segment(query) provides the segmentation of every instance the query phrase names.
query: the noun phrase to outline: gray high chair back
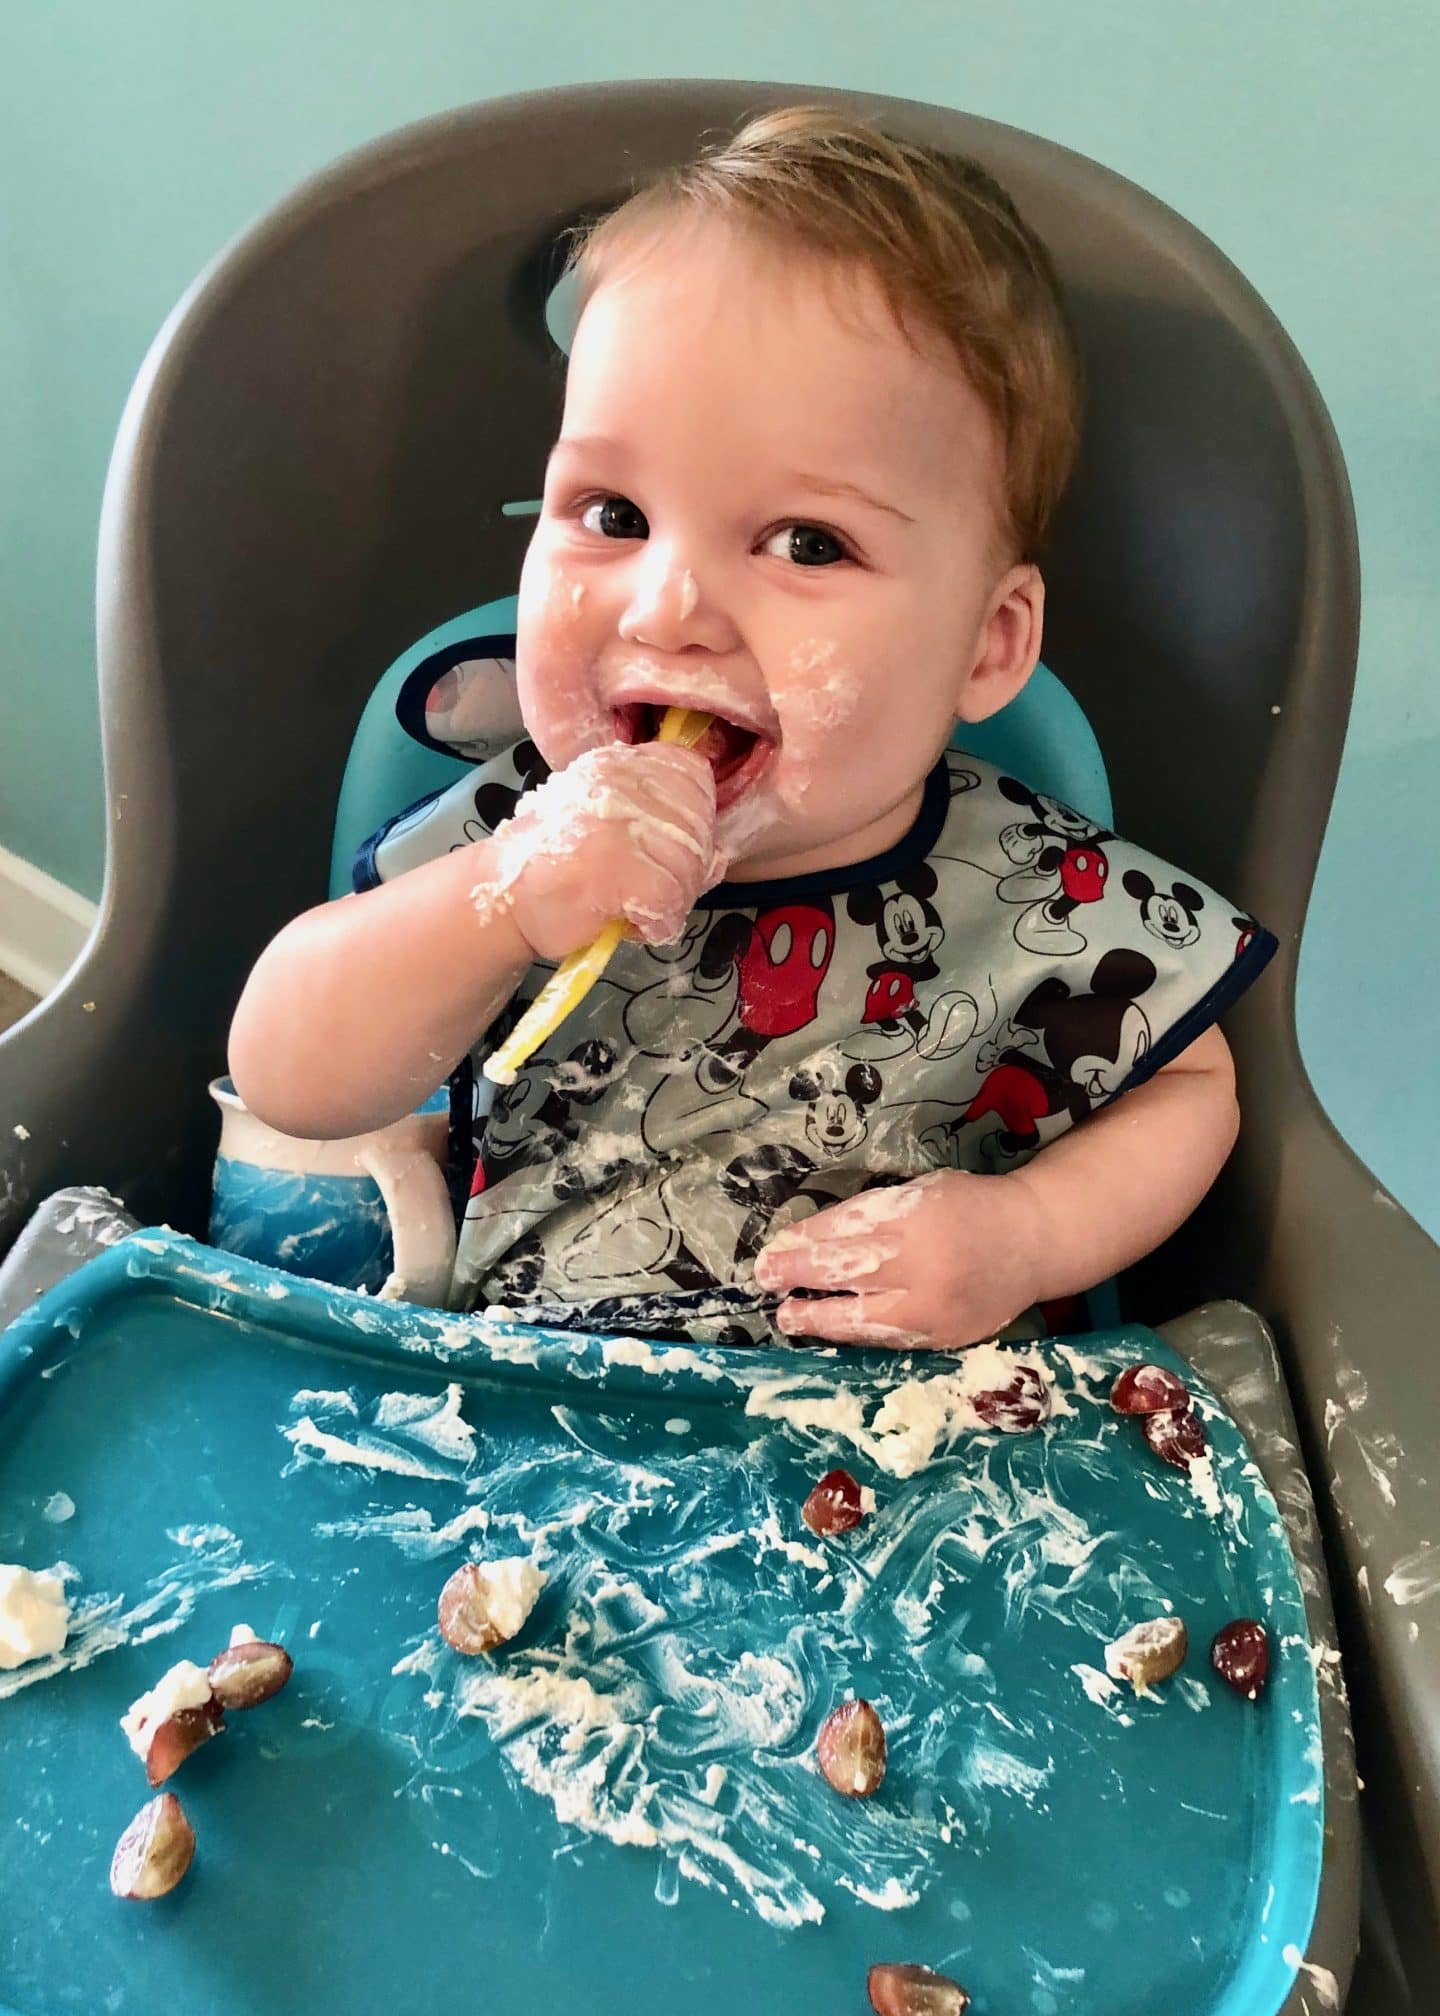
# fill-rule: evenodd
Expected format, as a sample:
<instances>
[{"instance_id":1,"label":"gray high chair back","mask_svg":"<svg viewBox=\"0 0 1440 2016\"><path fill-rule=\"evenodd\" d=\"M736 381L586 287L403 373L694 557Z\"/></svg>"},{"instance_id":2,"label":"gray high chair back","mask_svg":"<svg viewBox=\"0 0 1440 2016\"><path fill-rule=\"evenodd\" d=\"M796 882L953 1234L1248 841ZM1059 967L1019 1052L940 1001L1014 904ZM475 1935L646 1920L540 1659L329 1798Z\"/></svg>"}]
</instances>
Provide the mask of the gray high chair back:
<instances>
[{"instance_id":1,"label":"gray high chair back","mask_svg":"<svg viewBox=\"0 0 1440 2016\"><path fill-rule=\"evenodd\" d=\"M1412 1478L1440 1460L1440 1357L1429 1334L1440 1300L1440 1253L1339 1140L1313 1096L1297 1050L1293 998L1300 932L1344 735L1355 661L1359 576L1348 489L1334 434L1304 365L1264 304L1209 242L1161 204L1097 165L1038 138L946 109L850 94L726 82L651 82L557 90L475 106L366 147L308 183L213 262L157 337L126 409L107 485L100 539L98 621L109 846L100 924L57 994L0 1042L0 1250L46 1194L66 1183L106 1183L141 1217L201 1231L215 1134L204 1084L223 1067L227 1022L250 962L285 919L324 896L336 796L353 730L379 670L441 618L513 590L529 526L500 507L536 495L560 408L563 369L543 326L557 228L752 110L804 98L879 116L894 132L979 157L1046 239L1068 291L1089 385L1083 454L1049 556L1046 657L1081 700L1105 750L1121 830L1244 900L1280 937L1274 966L1229 1019L1245 1115L1241 1144L1209 1204L1123 1288L1127 1313L1157 1322L1195 1303L1240 1297L1273 1325L1319 1491L1387 1894L1404 1952L1433 1955L1440 1890L1440 1672L1433 1614L1392 1601L1385 1582L1428 1545ZM1239 1311L1210 1307L1184 1333L1196 1351L1264 1354L1265 1331ZM1369 1384L1364 1414L1348 1413L1350 1367Z\"/></svg>"}]
</instances>

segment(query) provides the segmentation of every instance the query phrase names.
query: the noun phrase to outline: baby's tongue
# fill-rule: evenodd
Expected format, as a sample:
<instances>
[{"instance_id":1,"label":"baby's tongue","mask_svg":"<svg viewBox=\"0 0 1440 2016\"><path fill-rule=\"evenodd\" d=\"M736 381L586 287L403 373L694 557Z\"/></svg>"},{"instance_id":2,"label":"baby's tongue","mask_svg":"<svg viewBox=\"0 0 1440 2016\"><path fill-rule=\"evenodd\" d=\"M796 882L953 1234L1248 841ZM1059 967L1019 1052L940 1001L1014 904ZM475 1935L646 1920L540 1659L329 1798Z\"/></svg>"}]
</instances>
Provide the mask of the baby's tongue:
<instances>
[{"instance_id":1,"label":"baby's tongue","mask_svg":"<svg viewBox=\"0 0 1440 2016\"><path fill-rule=\"evenodd\" d=\"M700 740L694 745L696 752L709 761L718 778L744 760L755 740L753 733L717 717L711 723Z\"/></svg>"}]
</instances>

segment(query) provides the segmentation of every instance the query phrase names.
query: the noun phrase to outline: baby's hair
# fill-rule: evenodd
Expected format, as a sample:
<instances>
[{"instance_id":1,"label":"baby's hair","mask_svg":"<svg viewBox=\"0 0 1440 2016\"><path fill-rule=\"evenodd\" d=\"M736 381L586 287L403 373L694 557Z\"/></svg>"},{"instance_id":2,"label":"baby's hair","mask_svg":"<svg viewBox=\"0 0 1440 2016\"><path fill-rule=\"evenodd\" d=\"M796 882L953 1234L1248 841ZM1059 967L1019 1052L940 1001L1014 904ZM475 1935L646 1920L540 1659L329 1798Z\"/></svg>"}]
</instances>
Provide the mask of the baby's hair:
<instances>
[{"instance_id":1,"label":"baby's hair","mask_svg":"<svg viewBox=\"0 0 1440 2016\"><path fill-rule=\"evenodd\" d=\"M602 217L572 228L566 264L582 307L613 263L680 213L721 218L874 275L902 333L914 344L917 325L942 336L996 423L1004 445L1007 545L1024 560L1036 557L1070 473L1078 446L1081 384L1079 360L1050 257L1002 187L975 161L885 134L863 119L816 106L795 105L753 116L734 134L704 147L697 156L660 172Z\"/></svg>"}]
</instances>

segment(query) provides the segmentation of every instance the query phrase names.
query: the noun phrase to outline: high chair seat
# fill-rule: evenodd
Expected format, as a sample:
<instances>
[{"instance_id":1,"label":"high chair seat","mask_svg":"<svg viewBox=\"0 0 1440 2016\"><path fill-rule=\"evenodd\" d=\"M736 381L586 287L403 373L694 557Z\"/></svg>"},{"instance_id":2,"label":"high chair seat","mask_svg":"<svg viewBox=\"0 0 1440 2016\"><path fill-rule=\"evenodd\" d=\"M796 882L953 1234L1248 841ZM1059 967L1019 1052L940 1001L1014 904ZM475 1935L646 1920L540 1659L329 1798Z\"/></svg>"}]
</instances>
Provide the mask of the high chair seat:
<instances>
[{"instance_id":1,"label":"high chair seat","mask_svg":"<svg viewBox=\"0 0 1440 2016\"><path fill-rule=\"evenodd\" d=\"M1354 673L1360 587L1344 462L1312 379L1273 315L1219 250L1166 207L1117 175L1046 140L944 108L770 83L645 82L562 88L468 107L378 141L316 176L222 252L175 309L147 357L120 425L103 507L98 574L99 665L109 847L99 923L82 957L41 1009L0 1039L0 1247L14 1239L38 1200L68 1183L105 1184L140 1218L202 1228L214 1133L204 1085L223 1068L227 1021L250 963L283 922L327 893L335 803L354 729L380 669L450 616L512 592L530 525L503 507L535 496L563 380L544 314L560 229L748 111L807 98L878 115L897 132L977 156L1006 186L1049 246L1070 300L1089 390L1083 453L1047 559L1047 657L1094 726L1122 832L1245 902L1281 939L1271 971L1229 1018L1245 1127L1229 1169L1194 1220L1120 1285L1127 1316L1159 1323L1197 1305L1238 1297L1273 1330L1321 1514L1356 1717L1377 1883L1395 1953L1426 1983L1440 1939L1440 1607L1426 1479L1440 1462L1440 1355L1428 1346L1440 1297L1440 1252L1339 1138L1310 1089L1295 1041L1294 987L1301 928L1341 751ZM1355 1815L1330 1817L1344 1887ZM1350 1942L1333 1925L1327 1965L1345 1990Z\"/></svg>"}]
</instances>

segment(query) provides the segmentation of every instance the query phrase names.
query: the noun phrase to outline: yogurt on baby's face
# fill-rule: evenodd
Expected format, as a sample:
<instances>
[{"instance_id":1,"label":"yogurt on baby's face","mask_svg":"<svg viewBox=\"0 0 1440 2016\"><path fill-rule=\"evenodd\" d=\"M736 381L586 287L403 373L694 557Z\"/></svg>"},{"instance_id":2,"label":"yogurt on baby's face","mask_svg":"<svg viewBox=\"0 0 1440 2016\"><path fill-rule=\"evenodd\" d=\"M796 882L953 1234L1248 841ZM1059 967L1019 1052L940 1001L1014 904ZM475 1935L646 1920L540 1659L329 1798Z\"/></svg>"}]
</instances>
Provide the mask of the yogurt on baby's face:
<instances>
[{"instance_id":1,"label":"yogurt on baby's face","mask_svg":"<svg viewBox=\"0 0 1440 2016\"><path fill-rule=\"evenodd\" d=\"M1038 634L1040 579L1032 565L1004 566L1005 447L999 426L943 346L915 345L897 323L877 282L847 272L845 314L837 314L832 275L745 235L706 224L667 235L662 256L623 262L588 294L571 347L561 431L547 466L544 498L522 569L517 618L516 688L528 734L554 771L599 745L651 739L666 704L701 708L726 726L706 744L716 779L719 849L757 875L786 875L854 861L889 847L915 823L925 779L960 718L984 718L1023 682Z\"/></svg>"},{"instance_id":2,"label":"yogurt on baby's face","mask_svg":"<svg viewBox=\"0 0 1440 2016\"><path fill-rule=\"evenodd\" d=\"M59 1652L66 1642L69 1625L69 1606L61 1579L52 1572L33 1572L17 1564L0 1564L0 1668L12 1669L34 1658Z\"/></svg>"}]
</instances>

